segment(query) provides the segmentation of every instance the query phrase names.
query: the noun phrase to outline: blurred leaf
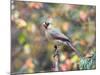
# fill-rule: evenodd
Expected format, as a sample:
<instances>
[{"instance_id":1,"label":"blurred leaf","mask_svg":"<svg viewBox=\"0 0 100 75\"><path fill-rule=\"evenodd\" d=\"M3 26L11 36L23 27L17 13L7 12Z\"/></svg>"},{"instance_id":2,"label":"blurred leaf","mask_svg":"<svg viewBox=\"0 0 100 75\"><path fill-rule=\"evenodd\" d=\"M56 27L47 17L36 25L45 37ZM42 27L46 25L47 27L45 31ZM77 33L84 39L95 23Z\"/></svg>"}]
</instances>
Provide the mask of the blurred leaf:
<instances>
[{"instance_id":1,"label":"blurred leaf","mask_svg":"<svg viewBox=\"0 0 100 75\"><path fill-rule=\"evenodd\" d=\"M25 44L24 47L24 51L26 54L30 54L30 49L31 51L30 46L30 44Z\"/></svg>"},{"instance_id":2,"label":"blurred leaf","mask_svg":"<svg viewBox=\"0 0 100 75\"><path fill-rule=\"evenodd\" d=\"M18 40L20 44L24 44L26 40L26 36L22 33L20 33L18 37Z\"/></svg>"},{"instance_id":3,"label":"blurred leaf","mask_svg":"<svg viewBox=\"0 0 100 75\"><path fill-rule=\"evenodd\" d=\"M16 22L18 28L22 28L27 26L27 24L25 20L23 19L17 19Z\"/></svg>"},{"instance_id":4,"label":"blurred leaf","mask_svg":"<svg viewBox=\"0 0 100 75\"><path fill-rule=\"evenodd\" d=\"M74 55L71 59L73 63L74 61L74 63L79 61L79 57L76 55Z\"/></svg>"}]
</instances>

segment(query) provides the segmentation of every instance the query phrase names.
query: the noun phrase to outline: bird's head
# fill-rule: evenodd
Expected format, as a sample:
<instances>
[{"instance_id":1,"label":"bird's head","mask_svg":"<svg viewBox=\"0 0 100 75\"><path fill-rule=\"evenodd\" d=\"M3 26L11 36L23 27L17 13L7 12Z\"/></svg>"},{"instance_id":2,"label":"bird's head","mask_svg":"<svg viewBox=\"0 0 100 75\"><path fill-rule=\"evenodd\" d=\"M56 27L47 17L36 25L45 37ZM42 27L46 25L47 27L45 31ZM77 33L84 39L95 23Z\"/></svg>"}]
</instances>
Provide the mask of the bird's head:
<instances>
[{"instance_id":1,"label":"bird's head","mask_svg":"<svg viewBox=\"0 0 100 75\"><path fill-rule=\"evenodd\" d=\"M51 23L45 22L44 21L43 26L46 30L50 24Z\"/></svg>"},{"instance_id":2,"label":"bird's head","mask_svg":"<svg viewBox=\"0 0 100 75\"><path fill-rule=\"evenodd\" d=\"M42 24L45 29L46 29L50 26L52 22L52 18L49 16L43 24Z\"/></svg>"}]
</instances>

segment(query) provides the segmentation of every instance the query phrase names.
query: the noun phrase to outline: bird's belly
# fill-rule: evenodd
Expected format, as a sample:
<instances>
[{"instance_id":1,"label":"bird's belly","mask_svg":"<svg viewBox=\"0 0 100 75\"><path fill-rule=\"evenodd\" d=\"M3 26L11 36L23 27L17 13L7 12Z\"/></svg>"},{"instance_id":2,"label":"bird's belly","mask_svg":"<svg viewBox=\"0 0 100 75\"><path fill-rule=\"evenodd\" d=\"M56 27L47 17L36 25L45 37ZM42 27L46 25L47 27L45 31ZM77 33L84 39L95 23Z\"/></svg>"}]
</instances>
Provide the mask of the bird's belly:
<instances>
[{"instance_id":1,"label":"bird's belly","mask_svg":"<svg viewBox=\"0 0 100 75\"><path fill-rule=\"evenodd\" d=\"M54 42L55 44L60 45L64 44L64 42L60 40L54 40Z\"/></svg>"},{"instance_id":2,"label":"bird's belly","mask_svg":"<svg viewBox=\"0 0 100 75\"><path fill-rule=\"evenodd\" d=\"M47 32L45 32L46 37L48 41L53 42L55 44L59 45L64 44L64 41L59 40L52 37L51 34L50 34Z\"/></svg>"}]
</instances>

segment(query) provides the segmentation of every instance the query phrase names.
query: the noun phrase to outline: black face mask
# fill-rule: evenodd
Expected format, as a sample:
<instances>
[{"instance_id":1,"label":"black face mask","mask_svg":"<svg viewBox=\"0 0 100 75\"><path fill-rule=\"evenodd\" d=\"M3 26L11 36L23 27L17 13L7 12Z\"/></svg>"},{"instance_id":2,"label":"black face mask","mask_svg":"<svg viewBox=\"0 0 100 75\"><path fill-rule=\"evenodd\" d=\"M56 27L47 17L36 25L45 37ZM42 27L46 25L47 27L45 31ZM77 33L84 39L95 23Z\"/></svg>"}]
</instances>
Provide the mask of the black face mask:
<instances>
[{"instance_id":1,"label":"black face mask","mask_svg":"<svg viewBox=\"0 0 100 75\"><path fill-rule=\"evenodd\" d=\"M46 25L48 26L50 23L45 22Z\"/></svg>"}]
</instances>

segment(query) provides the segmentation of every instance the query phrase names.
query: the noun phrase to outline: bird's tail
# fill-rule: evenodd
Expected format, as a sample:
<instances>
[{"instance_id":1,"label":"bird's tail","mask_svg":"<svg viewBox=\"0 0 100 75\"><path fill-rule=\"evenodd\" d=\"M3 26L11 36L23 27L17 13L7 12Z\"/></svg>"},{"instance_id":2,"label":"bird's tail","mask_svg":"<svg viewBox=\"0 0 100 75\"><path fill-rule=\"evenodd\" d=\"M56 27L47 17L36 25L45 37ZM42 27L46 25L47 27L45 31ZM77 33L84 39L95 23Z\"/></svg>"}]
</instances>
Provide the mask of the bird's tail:
<instances>
[{"instance_id":1,"label":"bird's tail","mask_svg":"<svg viewBox=\"0 0 100 75\"><path fill-rule=\"evenodd\" d=\"M72 42L66 42L69 47L80 57L82 57L81 53L70 43Z\"/></svg>"}]
</instances>

